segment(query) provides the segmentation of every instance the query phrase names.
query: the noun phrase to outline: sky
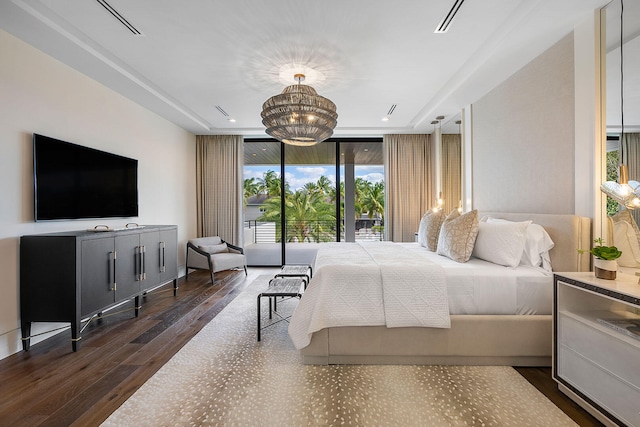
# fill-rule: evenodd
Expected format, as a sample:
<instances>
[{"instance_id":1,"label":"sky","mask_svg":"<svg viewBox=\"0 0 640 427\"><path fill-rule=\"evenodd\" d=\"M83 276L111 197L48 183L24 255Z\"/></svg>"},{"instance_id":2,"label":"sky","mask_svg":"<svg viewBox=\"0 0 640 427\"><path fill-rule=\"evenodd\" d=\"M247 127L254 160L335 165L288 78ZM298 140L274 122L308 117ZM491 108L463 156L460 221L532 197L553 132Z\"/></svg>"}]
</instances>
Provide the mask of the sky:
<instances>
[{"instance_id":1,"label":"sky","mask_svg":"<svg viewBox=\"0 0 640 427\"><path fill-rule=\"evenodd\" d=\"M285 180L293 191L300 189L308 182L317 182L320 177L324 175L334 184L336 180L335 167L314 165L298 165L294 166L287 166L285 170ZM384 165L355 165L355 178L359 177L374 183L384 181ZM272 165L266 166L254 165L250 166L246 165L244 168L244 178L247 179L251 178L262 179L264 173L268 170L275 170L279 175L279 166ZM343 174L343 169L341 166L341 174Z\"/></svg>"}]
</instances>

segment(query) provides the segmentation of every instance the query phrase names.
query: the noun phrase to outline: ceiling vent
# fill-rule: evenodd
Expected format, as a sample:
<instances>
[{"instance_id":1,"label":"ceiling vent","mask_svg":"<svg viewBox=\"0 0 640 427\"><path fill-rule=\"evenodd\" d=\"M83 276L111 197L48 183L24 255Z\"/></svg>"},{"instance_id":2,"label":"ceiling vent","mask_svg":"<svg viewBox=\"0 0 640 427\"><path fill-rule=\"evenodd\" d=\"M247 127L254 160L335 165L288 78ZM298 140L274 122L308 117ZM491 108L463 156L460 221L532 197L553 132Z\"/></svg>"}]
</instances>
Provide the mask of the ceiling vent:
<instances>
[{"instance_id":1,"label":"ceiling vent","mask_svg":"<svg viewBox=\"0 0 640 427\"><path fill-rule=\"evenodd\" d=\"M442 20L437 27L434 33L446 33L449 29L451 23L456 15L464 0L455 0L454 4L450 10Z\"/></svg>"},{"instance_id":2,"label":"ceiling vent","mask_svg":"<svg viewBox=\"0 0 640 427\"><path fill-rule=\"evenodd\" d=\"M394 111L397 106L397 104L392 104L392 105L388 111L387 116L391 116L392 115Z\"/></svg>"},{"instance_id":3,"label":"ceiling vent","mask_svg":"<svg viewBox=\"0 0 640 427\"><path fill-rule=\"evenodd\" d=\"M104 0L95 0L102 6L135 36L142 36L145 35L136 28L125 18L106 1Z\"/></svg>"},{"instance_id":4,"label":"ceiling vent","mask_svg":"<svg viewBox=\"0 0 640 427\"><path fill-rule=\"evenodd\" d=\"M229 117L229 115L221 106L217 105L215 107L223 116L228 117Z\"/></svg>"}]
</instances>

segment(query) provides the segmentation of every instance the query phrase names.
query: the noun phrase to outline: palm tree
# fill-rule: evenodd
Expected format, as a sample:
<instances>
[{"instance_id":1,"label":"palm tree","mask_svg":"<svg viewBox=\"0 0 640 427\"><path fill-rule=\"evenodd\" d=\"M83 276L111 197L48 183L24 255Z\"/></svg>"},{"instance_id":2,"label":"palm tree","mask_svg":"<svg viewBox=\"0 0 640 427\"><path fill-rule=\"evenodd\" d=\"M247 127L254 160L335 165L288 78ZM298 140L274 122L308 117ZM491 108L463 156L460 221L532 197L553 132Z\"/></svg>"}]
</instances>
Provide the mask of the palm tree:
<instances>
[{"instance_id":1,"label":"palm tree","mask_svg":"<svg viewBox=\"0 0 640 427\"><path fill-rule=\"evenodd\" d=\"M308 182L303 186L303 190L310 194L318 194L321 190L317 184L316 183Z\"/></svg>"},{"instance_id":2,"label":"palm tree","mask_svg":"<svg viewBox=\"0 0 640 427\"><path fill-rule=\"evenodd\" d=\"M254 196L260 194L261 188L260 184L257 179L252 177L248 179L244 179L244 194L245 204L249 197Z\"/></svg>"},{"instance_id":3,"label":"palm tree","mask_svg":"<svg viewBox=\"0 0 640 427\"><path fill-rule=\"evenodd\" d=\"M285 215L287 222L287 240L291 241L296 238L300 242L306 242L311 241L316 242L327 241L331 241L335 239L335 213L331 204L327 202L324 196L318 193L309 193L303 189L297 191L285 200Z\"/></svg>"},{"instance_id":4,"label":"palm tree","mask_svg":"<svg viewBox=\"0 0 640 427\"><path fill-rule=\"evenodd\" d=\"M366 195L370 190L371 186L370 182L360 177L357 177L354 182L354 197L355 219L359 219L366 210L364 207L364 199Z\"/></svg>"},{"instance_id":5,"label":"palm tree","mask_svg":"<svg viewBox=\"0 0 640 427\"><path fill-rule=\"evenodd\" d=\"M279 197L281 194L281 181L279 176L274 170L268 170L263 174L263 178L259 181L263 190L264 194L274 197Z\"/></svg>"},{"instance_id":6,"label":"palm tree","mask_svg":"<svg viewBox=\"0 0 640 427\"><path fill-rule=\"evenodd\" d=\"M332 187L335 188L335 185L325 176L323 175L318 179L317 184L317 188L325 195L329 195L332 188Z\"/></svg>"},{"instance_id":7,"label":"palm tree","mask_svg":"<svg viewBox=\"0 0 640 427\"><path fill-rule=\"evenodd\" d=\"M380 218L384 218L384 183L380 182L370 185L368 192L364 196L363 202L363 207L368 213L369 218L375 218L378 214Z\"/></svg>"}]
</instances>

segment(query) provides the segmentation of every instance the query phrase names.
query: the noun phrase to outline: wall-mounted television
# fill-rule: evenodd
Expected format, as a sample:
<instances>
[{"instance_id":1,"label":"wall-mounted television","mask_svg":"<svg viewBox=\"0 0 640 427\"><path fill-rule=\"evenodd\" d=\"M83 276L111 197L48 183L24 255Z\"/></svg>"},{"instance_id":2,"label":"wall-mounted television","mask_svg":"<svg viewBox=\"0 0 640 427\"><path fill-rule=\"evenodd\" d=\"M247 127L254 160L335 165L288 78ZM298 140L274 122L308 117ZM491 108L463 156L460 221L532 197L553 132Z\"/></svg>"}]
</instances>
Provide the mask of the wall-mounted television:
<instances>
[{"instance_id":1,"label":"wall-mounted television","mask_svg":"<svg viewBox=\"0 0 640 427\"><path fill-rule=\"evenodd\" d=\"M33 134L34 168L34 217L36 221L106 218L119 218L134 217L138 215L138 200L137 179L138 161L133 159L90 148L38 134Z\"/></svg>"}]
</instances>

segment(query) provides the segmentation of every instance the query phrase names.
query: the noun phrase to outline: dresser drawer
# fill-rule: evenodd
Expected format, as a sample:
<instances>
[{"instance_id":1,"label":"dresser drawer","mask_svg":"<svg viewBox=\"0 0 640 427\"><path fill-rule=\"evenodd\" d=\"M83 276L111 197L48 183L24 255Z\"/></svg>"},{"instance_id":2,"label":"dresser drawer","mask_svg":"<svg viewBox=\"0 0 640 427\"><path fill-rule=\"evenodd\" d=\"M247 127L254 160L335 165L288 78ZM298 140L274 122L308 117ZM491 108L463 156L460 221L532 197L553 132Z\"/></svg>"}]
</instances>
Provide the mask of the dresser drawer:
<instances>
[{"instance_id":1,"label":"dresser drawer","mask_svg":"<svg viewBox=\"0 0 640 427\"><path fill-rule=\"evenodd\" d=\"M622 378L640 390L640 340L637 346L629 343L630 338L621 338L621 333L603 326L594 327L579 320L563 312L559 313L558 344L572 350L586 359L608 371L613 375ZM640 411L640 402L638 406Z\"/></svg>"},{"instance_id":2,"label":"dresser drawer","mask_svg":"<svg viewBox=\"0 0 640 427\"><path fill-rule=\"evenodd\" d=\"M628 425L633 426L640 426L640 390L624 380L613 375L601 367L582 357L564 345L560 345L558 349L558 375L564 380L579 390L604 409Z\"/></svg>"}]
</instances>

